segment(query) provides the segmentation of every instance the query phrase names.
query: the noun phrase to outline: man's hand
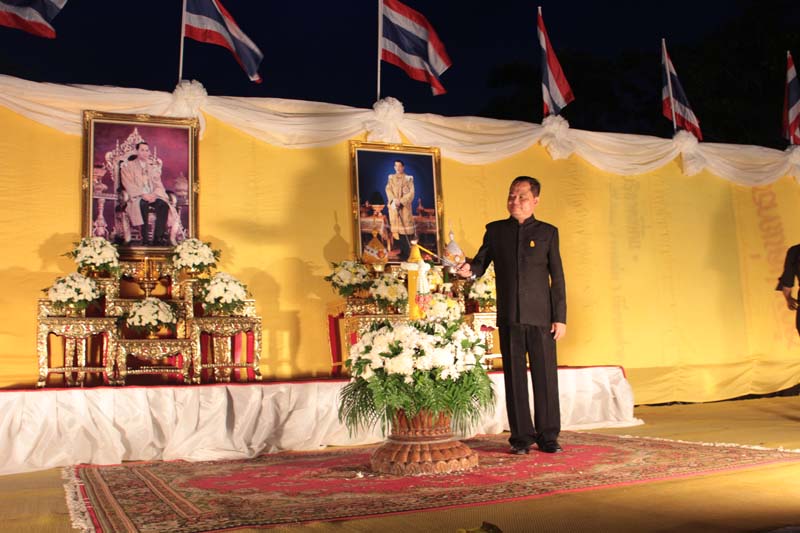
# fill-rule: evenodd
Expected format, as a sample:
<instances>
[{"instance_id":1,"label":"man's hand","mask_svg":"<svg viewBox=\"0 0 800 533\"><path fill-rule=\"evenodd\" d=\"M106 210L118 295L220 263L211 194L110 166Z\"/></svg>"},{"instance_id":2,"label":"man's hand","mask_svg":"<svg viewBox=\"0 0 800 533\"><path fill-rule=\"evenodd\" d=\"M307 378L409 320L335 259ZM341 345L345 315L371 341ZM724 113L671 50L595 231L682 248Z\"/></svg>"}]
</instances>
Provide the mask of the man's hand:
<instances>
[{"instance_id":1,"label":"man's hand","mask_svg":"<svg viewBox=\"0 0 800 533\"><path fill-rule=\"evenodd\" d=\"M782 287L782 292L786 300L787 305L788 309L794 311L798 309L798 300L792 296L792 287Z\"/></svg>"},{"instance_id":2,"label":"man's hand","mask_svg":"<svg viewBox=\"0 0 800 533\"><path fill-rule=\"evenodd\" d=\"M465 262L459 266L456 272L457 275L463 278L468 278L472 276L471 268L470 264Z\"/></svg>"},{"instance_id":3,"label":"man's hand","mask_svg":"<svg viewBox=\"0 0 800 533\"><path fill-rule=\"evenodd\" d=\"M557 341L565 336L566 332L566 324L557 322L551 323L551 330L550 330L553 335L554 340Z\"/></svg>"},{"instance_id":4,"label":"man's hand","mask_svg":"<svg viewBox=\"0 0 800 533\"><path fill-rule=\"evenodd\" d=\"M149 203L151 203L155 201L157 197L154 193L148 193L142 195L142 198Z\"/></svg>"}]
</instances>

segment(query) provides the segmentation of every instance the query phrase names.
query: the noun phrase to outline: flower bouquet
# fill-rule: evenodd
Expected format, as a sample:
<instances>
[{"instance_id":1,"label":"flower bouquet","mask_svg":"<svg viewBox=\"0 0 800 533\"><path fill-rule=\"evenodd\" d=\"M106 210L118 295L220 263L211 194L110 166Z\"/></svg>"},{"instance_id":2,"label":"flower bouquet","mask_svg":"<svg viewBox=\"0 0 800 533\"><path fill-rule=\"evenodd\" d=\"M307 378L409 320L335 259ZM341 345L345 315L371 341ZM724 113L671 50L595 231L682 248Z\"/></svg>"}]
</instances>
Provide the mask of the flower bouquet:
<instances>
[{"instance_id":1,"label":"flower bouquet","mask_svg":"<svg viewBox=\"0 0 800 533\"><path fill-rule=\"evenodd\" d=\"M383 312L392 311L403 313L408 303L408 291L403 280L391 273L384 273L372 283L369 289L370 296L373 298Z\"/></svg>"},{"instance_id":2,"label":"flower bouquet","mask_svg":"<svg viewBox=\"0 0 800 533\"><path fill-rule=\"evenodd\" d=\"M212 278L202 285L200 292L200 298L205 314L234 315L240 312L244 306L246 299L248 295L246 286L236 278L229 274L221 272L217 272Z\"/></svg>"},{"instance_id":3,"label":"flower bouquet","mask_svg":"<svg viewBox=\"0 0 800 533\"><path fill-rule=\"evenodd\" d=\"M120 272L119 255L116 247L110 242L102 237L92 237L90 238L83 238L79 243L75 243L75 248L63 255L73 258L80 271L86 274L99 274L104 273L116 278Z\"/></svg>"},{"instance_id":4,"label":"flower bouquet","mask_svg":"<svg viewBox=\"0 0 800 533\"><path fill-rule=\"evenodd\" d=\"M496 289L494 264L492 264L484 273L482 277L475 280L471 286L468 294L468 298L477 302L481 310L492 308L496 305Z\"/></svg>"},{"instance_id":5,"label":"flower bouquet","mask_svg":"<svg viewBox=\"0 0 800 533\"><path fill-rule=\"evenodd\" d=\"M74 316L82 313L90 303L100 297L100 292L94 280L79 273L74 273L57 279L49 289L44 289L48 298L56 309L65 311L70 316Z\"/></svg>"},{"instance_id":6,"label":"flower bouquet","mask_svg":"<svg viewBox=\"0 0 800 533\"><path fill-rule=\"evenodd\" d=\"M130 329L145 333L149 338L153 338L158 331L163 327L172 327L177 321L176 313L173 307L170 303L154 297L149 297L140 301L133 305L125 318L125 322Z\"/></svg>"},{"instance_id":7,"label":"flower bouquet","mask_svg":"<svg viewBox=\"0 0 800 533\"><path fill-rule=\"evenodd\" d=\"M205 243L195 238L190 238L177 245L170 256L170 260L173 267L177 269L182 269L194 275L205 272L216 266L216 263L219 259L220 251L212 249L210 243Z\"/></svg>"},{"instance_id":8,"label":"flower bouquet","mask_svg":"<svg viewBox=\"0 0 800 533\"><path fill-rule=\"evenodd\" d=\"M491 382L481 361L486 352L480 336L459 320L451 322L435 322L421 321L392 325L388 321L374 324L351 348L346 363L353 379L340 392L339 417L351 431L368 430L380 421L383 432L402 410L408 419L422 412L437 414L443 413L451 417L453 430L465 435L479 420L484 411L492 409L494 405L494 395Z\"/></svg>"},{"instance_id":9,"label":"flower bouquet","mask_svg":"<svg viewBox=\"0 0 800 533\"><path fill-rule=\"evenodd\" d=\"M336 289L341 296L346 297L352 296L358 292L368 289L372 283L369 270L363 263L355 261L344 261L339 263L333 263L333 272L324 278L327 281Z\"/></svg>"}]
</instances>

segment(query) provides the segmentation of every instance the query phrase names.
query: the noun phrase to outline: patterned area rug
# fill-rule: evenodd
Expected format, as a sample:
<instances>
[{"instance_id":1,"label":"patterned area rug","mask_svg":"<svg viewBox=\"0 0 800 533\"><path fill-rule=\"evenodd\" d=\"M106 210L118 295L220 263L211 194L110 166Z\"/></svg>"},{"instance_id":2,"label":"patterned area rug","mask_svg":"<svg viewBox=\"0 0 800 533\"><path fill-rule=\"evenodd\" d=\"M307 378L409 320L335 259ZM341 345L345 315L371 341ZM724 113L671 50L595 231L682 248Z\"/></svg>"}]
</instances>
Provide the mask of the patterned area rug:
<instances>
[{"instance_id":1,"label":"patterned area rug","mask_svg":"<svg viewBox=\"0 0 800 533\"><path fill-rule=\"evenodd\" d=\"M437 476L401 477L374 474L369 471L369 456L374 448L332 449L316 452L288 452L264 455L250 460L196 462L152 462L105 466L82 465L65 469L67 494L75 527L88 531L117 532L198 532L250 526L261 526L335 520L540 497L552 494L684 477L786 461L800 461L800 454L782 451L581 433L564 432L560 440L566 452L549 455L532 450L530 455L518 456L508 454L507 435L484 436L464 441L479 453L480 467L470 472Z\"/></svg>"}]
</instances>

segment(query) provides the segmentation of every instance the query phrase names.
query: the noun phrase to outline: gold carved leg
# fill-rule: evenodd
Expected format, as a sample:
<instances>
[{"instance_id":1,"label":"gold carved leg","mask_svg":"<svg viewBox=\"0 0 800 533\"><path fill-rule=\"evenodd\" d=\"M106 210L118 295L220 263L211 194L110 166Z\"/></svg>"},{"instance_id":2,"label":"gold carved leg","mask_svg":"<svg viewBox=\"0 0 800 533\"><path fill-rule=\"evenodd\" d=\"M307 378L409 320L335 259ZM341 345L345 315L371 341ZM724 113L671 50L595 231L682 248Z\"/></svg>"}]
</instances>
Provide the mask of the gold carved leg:
<instances>
[{"instance_id":1,"label":"gold carved leg","mask_svg":"<svg viewBox=\"0 0 800 533\"><path fill-rule=\"evenodd\" d=\"M76 355L76 339L71 337L66 337L64 343L64 366L74 368ZM64 374L67 386L75 386L75 377L73 371L65 371Z\"/></svg>"},{"instance_id":2,"label":"gold carved leg","mask_svg":"<svg viewBox=\"0 0 800 533\"><path fill-rule=\"evenodd\" d=\"M126 384L127 370L127 352L122 346L118 346L116 352L117 378L117 384L123 386Z\"/></svg>"},{"instance_id":3,"label":"gold carved leg","mask_svg":"<svg viewBox=\"0 0 800 533\"><path fill-rule=\"evenodd\" d=\"M76 347L75 345L76 351L77 365L80 369L77 374L77 383L81 386L83 386L85 381L86 372L82 370L86 367L86 365L88 338L75 339Z\"/></svg>"},{"instance_id":4,"label":"gold carved leg","mask_svg":"<svg viewBox=\"0 0 800 533\"><path fill-rule=\"evenodd\" d=\"M119 385L114 370L115 366L116 344L114 335L110 332L103 335L103 359L102 363L105 368L105 372L109 385Z\"/></svg>"},{"instance_id":5,"label":"gold carved leg","mask_svg":"<svg viewBox=\"0 0 800 533\"><path fill-rule=\"evenodd\" d=\"M254 372L254 377L255 381L262 381L262 376L260 370L260 362L262 342L262 331L259 323L258 327L254 328L253 332L254 338L253 368Z\"/></svg>"},{"instance_id":6,"label":"gold carved leg","mask_svg":"<svg viewBox=\"0 0 800 533\"><path fill-rule=\"evenodd\" d=\"M42 325L40 324L38 328L37 341L37 349L39 372L37 387L40 388L45 387L49 371L49 346L48 339L49 331L46 325Z\"/></svg>"},{"instance_id":7,"label":"gold carved leg","mask_svg":"<svg viewBox=\"0 0 800 533\"><path fill-rule=\"evenodd\" d=\"M202 355L201 351L202 347L201 340L201 332L199 328L193 325L192 330L192 342L193 346L192 361L192 382L195 384L201 384L202 364Z\"/></svg>"},{"instance_id":8,"label":"gold carved leg","mask_svg":"<svg viewBox=\"0 0 800 533\"><path fill-rule=\"evenodd\" d=\"M231 365L231 351L229 336L213 335L213 358L215 365ZM215 366L214 369L215 380L219 382L230 382L231 371L231 367L221 367Z\"/></svg>"},{"instance_id":9,"label":"gold carved leg","mask_svg":"<svg viewBox=\"0 0 800 533\"><path fill-rule=\"evenodd\" d=\"M192 346L187 354L185 350L181 353L181 372L183 380L182 383L185 384L192 384L192 378L190 374L190 370L191 364L194 358L193 356L194 352L193 343Z\"/></svg>"}]
</instances>

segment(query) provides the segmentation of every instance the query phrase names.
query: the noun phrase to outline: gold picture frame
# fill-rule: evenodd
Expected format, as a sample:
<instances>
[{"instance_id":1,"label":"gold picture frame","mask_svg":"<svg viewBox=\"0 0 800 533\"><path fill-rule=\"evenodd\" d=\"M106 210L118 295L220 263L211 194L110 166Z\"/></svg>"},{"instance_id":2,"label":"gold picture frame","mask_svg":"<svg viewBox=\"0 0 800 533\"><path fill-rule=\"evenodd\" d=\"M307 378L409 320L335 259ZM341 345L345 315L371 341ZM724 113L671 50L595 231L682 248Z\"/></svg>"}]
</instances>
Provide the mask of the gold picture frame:
<instances>
[{"instance_id":1,"label":"gold picture frame","mask_svg":"<svg viewBox=\"0 0 800 533\"><path fill-rule=\"evenodd\" d=\"M87 110L83 112L82 215L82 233L84 237L101 236L118 245L122 259L138 260L145 256L166 256L175 244L197 236L199 183L197 174L199 121L195 118L174 118L142 114L134 115ZM144 164L139 154L149 156Z\"/></svg>"},{"instance_id":2,"label":"gold picture frame","mask_svg":"<svg viewBox=\"0 0 800 533\"><path fill-rule=\"evenodd\" d=\"M420 245L434 254L423 253L423 257L439 263L443 250L444 236L443 223L444 213L441 180L441 158L439 148L408 145L355 141L350 141L351 189L351 202L356 256L364 261L364 254L378 255L385 253L387 263L398 263L407 259L407 250L412 238L416 238ZM398 160L403 168L397 165Z\"/></svg>"}]
</instances>

